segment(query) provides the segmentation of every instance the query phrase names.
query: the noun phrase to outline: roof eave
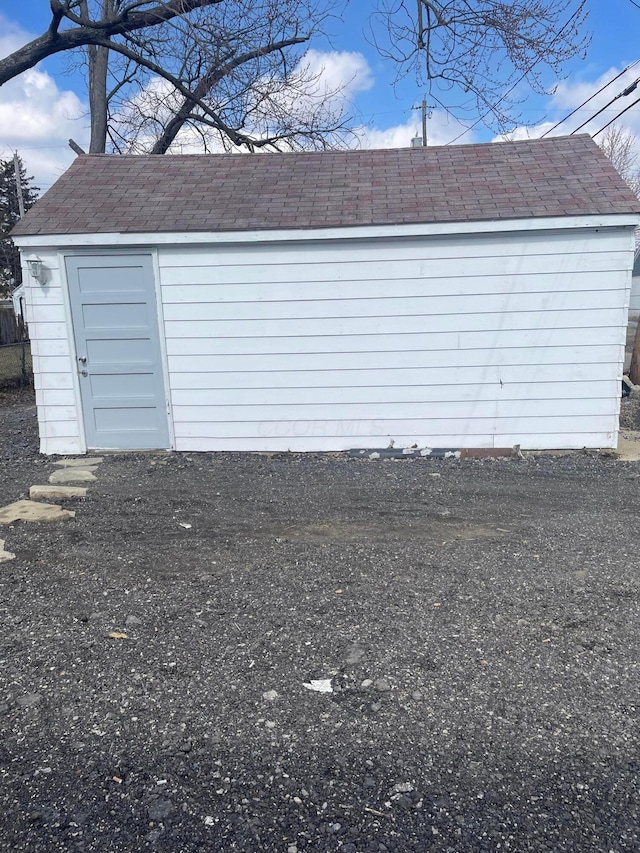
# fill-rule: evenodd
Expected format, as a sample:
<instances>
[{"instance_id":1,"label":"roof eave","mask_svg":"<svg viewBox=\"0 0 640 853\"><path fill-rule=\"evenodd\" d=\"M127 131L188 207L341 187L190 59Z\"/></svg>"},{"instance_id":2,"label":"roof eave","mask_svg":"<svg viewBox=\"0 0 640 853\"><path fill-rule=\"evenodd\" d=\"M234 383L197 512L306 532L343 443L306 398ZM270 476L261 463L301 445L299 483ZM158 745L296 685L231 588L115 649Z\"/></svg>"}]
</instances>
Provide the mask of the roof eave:
<instances>
[{"instance_id":1,"label":"roof eave","mask_svg":"<svg viewBox=\"0 0 640 853\"><path fill-rule=\"evenodd\" d=\"M390 225L347 226L315 228L227 231L198 231L73 233L57 234L16 235L13 240L20 249L44 247L146 246L235 243L284 242L337 239L358 239L389 237L435 236L511 232L522 232L575 229L622 228L634 229L640 225L640 213L619 213L572 216L540 217Z\"/></svg>"}]
</instances>

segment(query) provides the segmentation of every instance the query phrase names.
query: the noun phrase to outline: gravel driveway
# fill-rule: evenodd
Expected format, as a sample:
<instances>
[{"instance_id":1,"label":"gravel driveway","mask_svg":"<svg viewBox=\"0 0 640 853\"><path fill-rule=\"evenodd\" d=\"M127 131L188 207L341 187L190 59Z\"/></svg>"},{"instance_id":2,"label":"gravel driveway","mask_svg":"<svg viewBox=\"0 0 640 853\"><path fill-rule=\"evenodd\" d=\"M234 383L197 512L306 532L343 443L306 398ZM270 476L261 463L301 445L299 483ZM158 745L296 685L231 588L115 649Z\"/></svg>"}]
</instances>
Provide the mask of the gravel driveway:
<instances>
[{"instance_id":1,"label":"gravel driveway","mask_svg":"<svg viewBox=\"0 0 640 853\"><path fill-rule=\"evenodd\" d=\"M0 531L17 559L0 567L3 630L0 640L0 848L9 851L95 851L102 853L233 851L288 853L419 851L615 851L640 851L638 692L639 623L637 522L639 513L640 465L591 454L512 461L364 461L335 456L254 456L234 454L120 454L107 456L74 520L54 525L17 524ZM44 483L53 466L36 455L35 411L25 403L0 410L0 486L4 504L24 496L32 483ZM330 686L332 692L320 693L303 685Z\"/></svg>"}]
</instances>

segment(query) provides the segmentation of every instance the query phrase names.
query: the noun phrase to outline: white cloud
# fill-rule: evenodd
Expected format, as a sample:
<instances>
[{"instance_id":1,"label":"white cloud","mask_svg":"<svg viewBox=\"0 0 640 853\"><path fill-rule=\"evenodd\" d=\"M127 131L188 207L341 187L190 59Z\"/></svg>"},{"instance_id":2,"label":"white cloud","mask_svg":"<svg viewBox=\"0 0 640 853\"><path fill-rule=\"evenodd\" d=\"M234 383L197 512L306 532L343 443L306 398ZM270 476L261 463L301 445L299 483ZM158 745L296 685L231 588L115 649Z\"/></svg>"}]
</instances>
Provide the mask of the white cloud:
<instances>
[{"instance_id":1,"label":"white cloud","mask_svg":"<svg viewBox=\"0 0 640 853\"><path fill-rule=\"evenodd\" d=\"M397 125L384 129L374 126L361 127L358 132L362 147L370 149L379 148L401 148L410 146L413 138L422 136L422 124L420 112L416 111L404 124ZM467 128L442 110L434 110L429 115L427 122L427 141L429 146L439 146L448 144L460 136L459 144L475 142L473 131L465 132Z\"/></svg>"},{"instance_id":2,"label":"white cloud","mask_svg":"<svg viewBox=\"0 0 640 853\"><path fill-rule=\"evenodd\" d=\"M36 184L44 190L50 186L68 166L75 156L67 144L69 137L74 138L81 145L87 142L86 107L74 92L60 89L50 75L36 68L26 72L0 87L0 157L8 158L15 149L20 153L29 173L34 176ZM3 16L0 16L0 56L6 56L34 37L29 33Z\"/></svg>"},{"instance_id":3,"label":"white cloud","mask_svg":"<svg viewBox=\"0 0 640 853\"><path fill-rule=\"evenodd\" d=\"M374 78L370 67L365 57L359 52L336 51L322 52L310 48L305 55L301 63L315 79L310 88L310 93L344 101L350 99L359 92L366 91L372 88L374 84Z\"/></svg>"}]
</instances>

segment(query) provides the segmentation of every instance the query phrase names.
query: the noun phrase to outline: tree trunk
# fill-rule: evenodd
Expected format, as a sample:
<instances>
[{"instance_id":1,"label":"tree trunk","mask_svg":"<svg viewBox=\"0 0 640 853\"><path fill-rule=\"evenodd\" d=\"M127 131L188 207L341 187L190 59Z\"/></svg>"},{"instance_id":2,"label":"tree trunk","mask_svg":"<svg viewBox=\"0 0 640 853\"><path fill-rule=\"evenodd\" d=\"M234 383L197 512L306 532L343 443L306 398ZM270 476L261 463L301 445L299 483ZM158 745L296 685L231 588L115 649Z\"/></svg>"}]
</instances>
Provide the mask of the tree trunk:
<instances>
[{"instance_id":1,"label":"tree trunk","mask_svg":"<svg viewBox=\"0 0 640 853\"><path fill-rule=\"evenodd\" d=\"M89 154L105 153L106 149L107 127L107 78L109 58L109 49L101 46L88 46L89 77L89 97L91 132Z\"/></svg>"},{"instance_id":2,"label":"tree trunk","mask_svg":"<svg viewBox=\"0 0 640 853\"><path fill-rule=\"evenodd\" d=\"M103 46L89 45L87 49L88 63L88 83L91 135L90 139L89 154L105 153L106 149L107 121L108 106L107 95L107 79L109 59L109 49ZM102 0L102 21L112 20L114 11L113 0ZM80 7L85 18L89 18L88 0L81 0Z\"/></svg>"},{"instance_id":3,"label":"tree trunk","mask_svg":"<svg viewBox=\"0 0 640 853\"><path fill-rule=\"evenodd\" d=\"M156 141L151 151L152 154L165 154L172 143L188 119L192 110L195 106L195 102L189 99L185 98L180 108L176 114L165 127L160 136Z\"/></svg>"},{"instance_id":4,"label":"tree trunk","mask_svg":"<svg viewBox=\"0 0 640 853\"><path fill-rule=\"evenodd\" d=\"M260 56L265 56L273 52L280 51L297 44L302 44L307 41L309 37L303 36L271 43L260 48L242 54L219 66L212 65L202 77L193 91L194 99L185 97L180 107L166 126L155 143L151 152L153 154L165 154L183 127L191 116L193 110L197 105L197 101L203 99L212 89L216 84L242 64Z\"/></svg>"}]
</instances>

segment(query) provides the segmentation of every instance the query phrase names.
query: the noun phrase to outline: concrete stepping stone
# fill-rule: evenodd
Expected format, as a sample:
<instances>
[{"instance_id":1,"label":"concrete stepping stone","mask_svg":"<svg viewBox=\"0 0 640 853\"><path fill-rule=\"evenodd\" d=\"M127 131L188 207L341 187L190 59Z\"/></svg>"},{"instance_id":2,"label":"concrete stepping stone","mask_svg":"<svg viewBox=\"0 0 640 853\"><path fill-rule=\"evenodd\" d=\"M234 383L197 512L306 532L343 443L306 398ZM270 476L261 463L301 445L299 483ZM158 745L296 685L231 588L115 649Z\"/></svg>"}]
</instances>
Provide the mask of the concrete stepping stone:
<instances>
[{"instance_id":1,"label":"concrete stepping stone","mask_svg":"<svg viewBox=\"0 0 640 853\"><path fill-rule=\"evenodd\" d=\"M96 466L103 462L103 457L88 457L84 458L74 458L52 462L56 466L70 468L89 468L93 466Z\"/></svg>"},{"instance_id":2,"label":"concrete stepping stone","mask_svg":"<svg viewBox=\"0 0 640 853\"><path fill-rule=\"evenodd\" d=\"M89 482L97 481L93 472L97 469L83 468L73 468L62 468L55 471L49 476L49 483L54 484L63 484Z\"/></svg>"},{"instance_id":3,"label":"concrete stepping stone","mask_svg":"<svg viewBox=\"0 0 640 853\"><path fill-rule=\"evenodd\" d=\"M0 563L9 561L10 560L15 559L15 554L4 550L5 540L0 539Z\"/></svg>"},{"instance_id":4,"label":"concrete stepping stone","mask_svg":"<svg viewBox=\"0 0 640 853\"><path fill-rule=\"evenodd\" d=\"M34 485L30 487L29 496L31 500L61 500L81 498L86 497L87 492L87 488L75 486L55 485Z\"/></svg>"},{"instance_id":5,"label":"concrete stepping stone","mask_svg":"<svg viewBox=\"0 0 640 853\"><path fill-rule=\"evenodd\" d=\"M75 512L63 509L58 505L29 501L31 500L20 500L0 508L0 524L10 524L16 521L21 520L32 522L51 522L64 520L75 517Z\"/></svg>"}]
</instances>

